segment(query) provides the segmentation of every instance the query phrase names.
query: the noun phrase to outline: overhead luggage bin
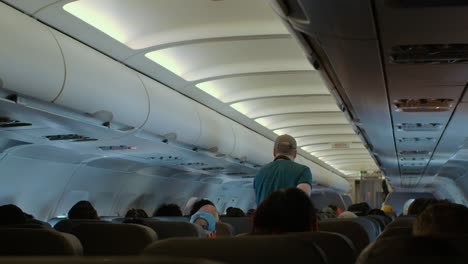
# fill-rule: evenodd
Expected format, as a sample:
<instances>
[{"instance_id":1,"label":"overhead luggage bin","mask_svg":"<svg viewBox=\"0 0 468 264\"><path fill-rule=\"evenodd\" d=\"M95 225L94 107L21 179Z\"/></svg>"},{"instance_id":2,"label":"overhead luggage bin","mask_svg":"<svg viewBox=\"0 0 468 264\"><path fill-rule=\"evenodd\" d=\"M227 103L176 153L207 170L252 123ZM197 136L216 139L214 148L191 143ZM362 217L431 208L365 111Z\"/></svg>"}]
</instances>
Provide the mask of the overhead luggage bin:
<instances>
[{"instance_id":1,"label":"overhead luggage bin","mask_svg":"<svg viewBox=\"0 0 468 264\"><path fill-rule=\"evenodd\" d=\"M149 113L149 99L145 88L142 82L136 73L127 67L84 45L56 31L53 31L63 52L66 68L66 79L64 87L58 98L54 102L62 106L78 111L91 114L106 113L103 122L110 121L128 126L125 131L141 127L145 122Z\"/></svg>"},{"instance_id":2,"label":"overhead luggage bin","mask_svg":"<svg viewBox=\"0 0 468 264\"><path fill-rule=\"evenodd\" d=\"M162 136L170 136L179 142L193 145L199 140L201 132L200 126L201 122L194 104L192 100L169 88L143 75L139 75L148 92L150 101L150 111L148 119L143 127L143 130Z\"/></svg>"},{"instance_id":3,"label":"overhead luggage bin","mask_svg":"<svg viewBox=\"0 0 468 264\"><path fill-rule=\"evenodd\" d=\"M201 134L199 139L196 145L202 148L206 149L211 150L220 154L229 155L233 152L236 139L230 120L216 112L196 102L193 102L198 113L200 120L201 130Z\"/></svg>"},{"instance_id":4,"label":"overhead luggage bin","mask_svg":"<svg viewBox=\"0 0 468 264\"><path fill-rule=\"evenodd\" d=\"M1 44L0 47L0 88L4 88L20 94L31 96L44 101L50 102L58 96L64 83L65 73L63 58L59 47L53 35L46 26L0 2L0 16L3 21L8 21L8 23L0 23Z\"/></svg>"},{"instance_id":5,"label":"overhead luggage bin","mask_svg":"<svg viewBox=\"0 0 468 264\"><path fill-rule=\"evenodd\" d=\"M236 140L234 150L231 156L235 158L255 164L259 165L263 165L273 160L272 152L274 145L272 141L232 121L233 128Z\"/></svg>"}]
</instances>

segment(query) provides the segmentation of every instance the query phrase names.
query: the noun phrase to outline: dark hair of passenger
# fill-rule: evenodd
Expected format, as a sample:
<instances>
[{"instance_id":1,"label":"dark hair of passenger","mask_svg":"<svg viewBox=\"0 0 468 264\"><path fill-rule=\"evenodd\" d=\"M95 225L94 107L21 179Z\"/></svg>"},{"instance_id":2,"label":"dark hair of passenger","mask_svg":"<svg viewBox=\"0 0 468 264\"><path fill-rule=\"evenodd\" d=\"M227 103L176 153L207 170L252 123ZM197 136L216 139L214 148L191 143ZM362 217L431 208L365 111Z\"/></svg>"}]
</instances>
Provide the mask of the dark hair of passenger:
<instances>
[{"instance_id":1,"label":"dark hair of passenger","mask_svg":"<svg viewBox=\"0 0 468 264\"><path fill-rule=\"evenodd\" d=\"M417 217L413 225L413 233L415 236L436 237L440 237L458 235L468 235L468 209L465 205L443 202L441 203L435 204L428 207Z\"/></svg>"},{"instance_id":2,"label":"dark hair of passenger","mask_svg":"<svg viewBox=\"0 0 468 264\"><path fill-rule=\"evenodd\" d=\"M26 222L26 218L23 212L18 206L12 204L8 204L6 205L0 206L0 225L8 225L25 224Z\"/></svg>"},{"instance_id":3,"label":"dark hair of passenger","mask_svg":"<svg viewBox=\"0 0 468 264\"><path fill-rule=\"evenodd\" d=\"M239 208L232 207L228 207L226 210L226 216L231 217L245 217L245 215L244 211Z\"/></svg>"},{"instance_id":4,"label":"dark hair of passenger","mask_svg":"<svg viewBox=\"0 0 468 264\"><path fill-rule=\"evenodd\" d=\"M360 202L362 203L353 204L348 207L348 211L350 211L354 213L358 216L367 216L371 208L369 204L365 202Z\"/></svg>"},{"instance_id":5,"label":"dark hair of passenger","mask_svg":"<svg viewBox=\"0 0 468 264\"><path fill-rule=\"evenodd\" d=\"M68 218L71 219L87 219L94 220L92 219L98 220L99 218L97 212L90 202L88 201L83 200L78 202L69 210L68 214Z\"/></svg>"},{"instance_id":6,"label":"dark hair of passenger","mask_svg":"<svg viewBox=\"0 0 468 264\"><path fill-rule=\"evenodd\" d=\"M122 223L131 224L136 224L143 225L147 226L147 223L141 218L127 218L129 219L125 219Z\"/></svg>"},{"instance_id":7,"label":"dark hair of passenger","mask_svg":"<svg viewBox=\"0 0 468 264\"><path fill-rule=\"evenodd\" d=\"M191 216L200 210L200 208L204 206L205 205L210 205L215 206L214 203L209 200L205 199L201 199L193 204L192 209L190 211L190 216Z\"/></svg>"},{"instance_id":8,"label":"dark hair of passenger","mask_svg":"<svg viewBox=\"0 0 468 264\"><path fill-rule=\"evenodd\" d=\"M246 216L250 216L249 217L254 215L256 210L252 208L248 210Z\"/></svg>"},{"instance_id":9,"label":"dark hair of passenger","mask_svg":"<svg viewBox=\"0 0 468 264\"><path fill-rule=\"evenodd\" d=\"M296 232L317 231L317 221L316 210L309 197L302 191L296 188L290 188L288 189L274 192L267 197L258 207L255 213L253 223L254 221L253 234L278 234L292 232Z\"/></svg>"},{"instance_id":10,"label":"dark hair of passenger","mask_svg":"<svg viewBox=\"0 0 468 264\"><path fill-rule=\"evenodd\" d=\"M368 213L368 215L376 215L387 216L387 215L384 211L380 209L374 208L375 209L371 209Z\"/></svg>"},{"instance_id":11,"label":"dark hair of passenger","mask_svg":"<svg viewBox=\"0 0 468 264\"><path fill-rule=\"evenodd\" d=\"M131 208L133 209L128 210L125 216L127 218L148 218L147 212L142 209L137 209Z\"/></svg>"},{"instance_id":12,"label":"dark hair of passenger","mask_svg":"<svg viewBox=\"0 0 468 264\"><path fill-rule=\"evenodd\" d=\"M444 201L438 200L434 198L416 198L411 204L408 209L408 215L418 216L420 214L427 208L432 205L434 205L440 203L447 203L447 201Z\"/></svg>"},{"instance_id":13,"label":"dark hair of passenger","mask_svg":"<svg viewBox=\"0 0 468 264\"><path fill-rule=\"evenodd\" d=\"M170 203L172 204L164 204L157 208L154 213L153 216L183 216L183 214L181 208L176 204Z\"/></svg>"}]
</instances>

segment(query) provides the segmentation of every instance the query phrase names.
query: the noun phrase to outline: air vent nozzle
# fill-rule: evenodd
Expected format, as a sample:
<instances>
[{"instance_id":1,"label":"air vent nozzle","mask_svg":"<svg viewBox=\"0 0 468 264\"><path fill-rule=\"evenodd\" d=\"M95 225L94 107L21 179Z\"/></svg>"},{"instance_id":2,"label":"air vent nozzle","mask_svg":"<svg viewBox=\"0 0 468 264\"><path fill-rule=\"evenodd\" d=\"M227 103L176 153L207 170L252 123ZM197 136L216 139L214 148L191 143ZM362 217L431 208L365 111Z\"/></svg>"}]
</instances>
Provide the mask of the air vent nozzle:
<instances>
[{"instance_id":1,"label":"air vent nozzle","mask_svg":"<svg viewBox=\"0 0 468 264\"><path fill-rule=\"evenodd\" d=\"M420 132L427 131L425 132L433 131L437 131L439 130L444 126L440 123L401 123L396 126L398 130L409 132Z\"/></svg>"},{"instance_id":2,"label":"air vent nozzle","mask_svg":"<svg viewBox=\"0 0 468 264\"><path fill-rule=\"evenodd\" d=\"M400 64L451 64L468 63L468 44L430 44L424 45L402 45L393 47L389 58L391 63Z\"/></svg>"}]
</instances>

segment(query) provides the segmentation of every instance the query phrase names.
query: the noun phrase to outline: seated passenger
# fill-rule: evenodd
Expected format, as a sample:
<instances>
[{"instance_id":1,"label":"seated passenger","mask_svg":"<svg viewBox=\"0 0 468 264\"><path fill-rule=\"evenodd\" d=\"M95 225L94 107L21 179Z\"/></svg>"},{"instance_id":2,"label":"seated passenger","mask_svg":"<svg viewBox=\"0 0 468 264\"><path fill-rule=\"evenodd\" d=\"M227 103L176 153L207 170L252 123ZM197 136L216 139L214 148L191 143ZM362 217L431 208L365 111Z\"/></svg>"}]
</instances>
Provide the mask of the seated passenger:
<instances>
[{"instance_id":1,"label":"seated passenger","mask_svg":"<svg viewBox=\"0 0 468 264\"><path fill-rule=\"evenodd\" d=\"M216 224L217 220L215 216L211 212L204 210L199 210L199 211L192 215L190 219L190 222L195 224L201 226L205 232L206 236L209 238L215 238L216 236Z\"/></svg>"},{"instance_id":2,"label":"seated passenger","mask_svg":"<svg viewBox=\"0 0 468 264\"><path fill-rule=\"evenodd\" d=\"M253 234L278 234L292 232L299 232L316 231L318 230L316 210L308 196L301 190L297 188L291 188L284 190L276 191L271 194L260 204L255 213L254 220Z\"/></svg>"},{"instance_id":3,"label":"seated passenger","mask_svg":"<svg viewBox=\"0 0 468 264\"><path fill-rule=\"evenodd\" d=\"M333 209L337 216L341 214L342 212L341 208L335 205L331 204L329 205L328 206L328 207Z\"/></svg>"},{"instance_id":4,"label":"seated passenger","mask_svg":"<svg viewBox=\"0 0 468 264\"><path fill-rule=\"evenodd\" d=\"M23 212L20 208L15 205L11 204L7 204L7 205L0 206L0 225L10 225L25 224L27 220L24 213Z\"/></svg>"},{"instance_id":5,"label":"seated passenger","mask_svg":"<svg viewBox=\"0 0 468 264\"><path fill-rule=\"evenodd\" d=\"M450 203L439 203L426 208L416 219L413 225L413 236L436 237L440 237L458 235L468 235L468 208L463 205Z\"/></svg>"},{"instance_id":6,"label":"seated passenger","mask_svg":"<svg viewBox=\"0 0 468 264\"><path fill-rule=\"evenodd\" d=\"M408 208L408 215L417 216L421 213L427 208L433 205L441 203L447 203L447 201L440 200L433 198L416 198L411 204Z\"/></svg>"},{"instance_id":7,"label":"seated passenger","mask_svg":"<svg viewBox=\"0 0 468 264\"><path fill-rule=\"evenodd\" d=\"M370 207L366 202L362 202L362 203L353 204L348 207L348 211L355 213L358 216L367 216L371 208Z\"/></svg>"},{"instance_id":8,"label":"seated passenger","mask_svg":"<svg viewBox=\"0 0 468 264\"><path fill-rule=\"evenodd\" d=\"M163 204L158 208L156 210L153 215L153 217L162 216L183 216L181 208L176 204L170 203L172 204Z\"/></svg>"},{"instance_id":9,"label":"seated passenger","mask_svg":"<svg viewBox=\"0 0 468 264\"><path fill-rule=\"evenodd\" d=\"M255 209L251 208L253 209L249 209L247 212L246 216L250 216L249 217L254 215L255 213Z\"/></svg>"},{"instance_id":10,"label":"seated passenger","mask_svg":"<svg viewBox=\"0 0 468 264\"><path fill-rule=\"evenodd\" d=\"M128 210L125 216L125 218L148 218L147 212L142 209L137 209L131 208L133 209Z\"/></svg>"},{"instance_id":11,"label":"seated passenger","mask_svg":"<svg viewBox=\"0 0 468 264\"><path fill-rule=\"evenodd\" d=\"M329 207L324 207L321 211L321 215L326 219L336 218L338 216L336 212L333 208Z\"/></svg>"},{"instance_id":12,"label":"seated passenger","mask_svg":"<svg viewBox=\"0 0 468 264\"><path fill-rule=\"evenodd\" d=\"M214 203L209 200L205 199L202 199L195 202L190 210L190 212L189 216L191 216L200 210L200 208L206 205L210 205L214 206Z\"/></svg>"},{"instance_id":13,"label":"seated passenger","mask_svg":"<svg viewBox=\"0 0 468 264\"><path fill-rule=\"evenodd\" d=\"M245 215L245 213L239 208L232 207L228 207L226 210L226 216L231 217L244 217Z\"/></svg>"},{"instance_id":14,"label":"seated passenger","mask_svg":"<svg viewBox=\"0 0 468 264\"><path fill-rule=\"evenodd\" d=\"M78 202L69 210L68 214L68 218L71 219L84 219L95 220L99 220L99 216L98 216L97 212L90 202L82 200Z\"/></svg>"},{"instance_id":15,"label":"seated passenger","mask_svg":"<svg viewBox=\"0 0 468 264\"><path fill-rule=\"evenodd\" d=\"M353 212L348 211L344 211L344 212L340 214L337 218L357 218L360 217Z\"/></svg>"}]
</instances>

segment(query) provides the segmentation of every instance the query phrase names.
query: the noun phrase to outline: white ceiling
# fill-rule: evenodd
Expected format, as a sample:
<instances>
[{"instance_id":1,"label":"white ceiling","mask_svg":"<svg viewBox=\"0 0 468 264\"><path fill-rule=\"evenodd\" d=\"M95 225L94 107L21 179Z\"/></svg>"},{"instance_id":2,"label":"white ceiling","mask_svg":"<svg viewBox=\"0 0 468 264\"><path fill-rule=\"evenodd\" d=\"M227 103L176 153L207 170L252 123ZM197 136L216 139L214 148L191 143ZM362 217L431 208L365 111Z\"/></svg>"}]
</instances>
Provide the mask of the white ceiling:
<instances>
[{"instance_id":1,"label":"white ceiling","mask_svg":"<svg viewBox=\"0 0 468 264\"><path fill-rule=\"evenodd\" d=\"M306 157L338 171L343 175L356 175L360 170L372 171L379 169L341 111L318 73L313 68L302 50L266 1L236 0L157 0L116 0L44 1L42 6L27 0L15 1L6 1L69 35L175 89L271 139L277 134L287 133L295 136Z\"/></svg>"}]
</instances>

